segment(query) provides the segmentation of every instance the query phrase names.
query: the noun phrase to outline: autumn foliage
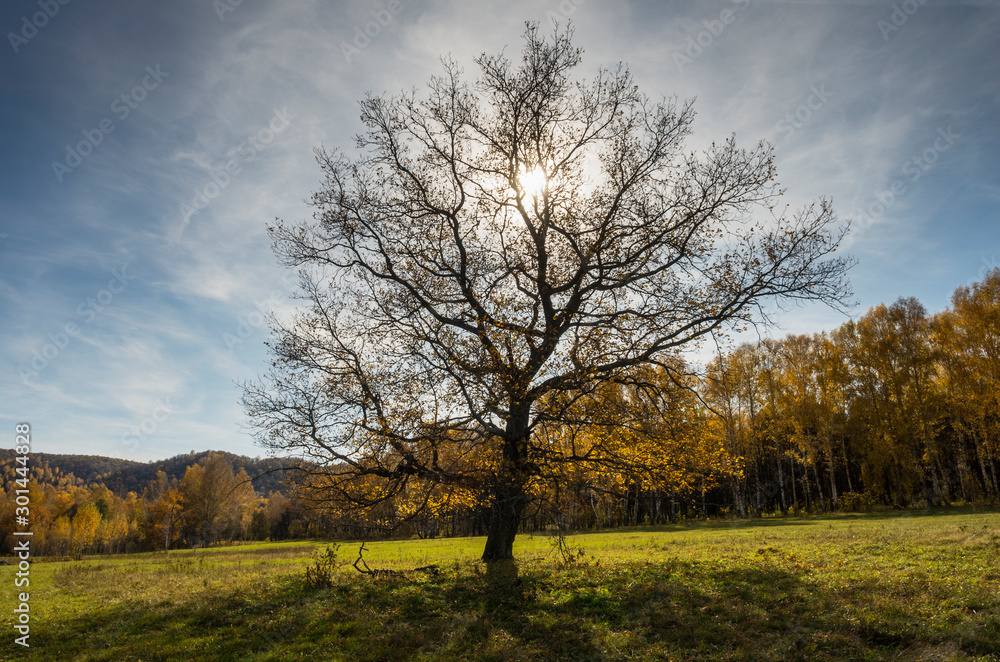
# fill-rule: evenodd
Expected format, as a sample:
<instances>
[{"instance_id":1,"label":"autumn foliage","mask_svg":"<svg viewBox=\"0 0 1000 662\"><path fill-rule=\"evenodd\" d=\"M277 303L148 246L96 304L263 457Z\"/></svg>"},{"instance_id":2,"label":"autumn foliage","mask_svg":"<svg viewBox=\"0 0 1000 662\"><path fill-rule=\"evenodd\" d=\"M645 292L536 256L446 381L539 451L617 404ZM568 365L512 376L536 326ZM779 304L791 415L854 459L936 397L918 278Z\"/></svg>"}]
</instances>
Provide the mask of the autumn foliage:
<instances>
[{"instance_id":1,"label":"autumn foliage","mask_svg":"<svg viewBox=\"0 0 1000 662\"><path fill-rule=\"evenodd\" d=\"M616 526L720 515L744 517L778 514L996 502L998 494L997 469L1000 457L1000 273L993 270L982 282L956 290L951 309L930 316L914 298L880 306L832 331L742 345L716 358L699 379L679 358L669 362L673 370L650 370L628 382L605 384L564 411L563 420L538 427L539 445L548 451L535 459L535 480L528 485L533 505L523 518L522 531ZM421 536L484 533L489 506L488 495L471 489L447 488L428 481L410 481L400 495L384 500L386 486L370 475L362 479L345 472L355 499L338 502L322 485L328 478L319 473L302 487L331 518L356 535L416 534ZM474 476L483 462L496 461L497 454L448 459Z\"/></svg>"},{"instance_id":2,"label":"autumn foliage","mask_svg":"<svg viewBox=\"0 0 1000 662\"><path fill-rule=\"evenodd\" d=\"M258 496L244 470L234 473L230 461L220 454L210 453L199 462L190 466L181 480L171 479L162 471L141 491L117 495L100 482L85 483L70 472L65 472L33 457L29 459L29 527L32 532L32 548L38 554L55 556L143 551L206 546L220 542L287 537L289 527L298 515L287 499L277 492L266 497ZM0 509L0 552L11 551L14 543L15 494L20 476L15 461L6 461L0 467L3 490L7 497Z\"/></svg>"}]
</instances>

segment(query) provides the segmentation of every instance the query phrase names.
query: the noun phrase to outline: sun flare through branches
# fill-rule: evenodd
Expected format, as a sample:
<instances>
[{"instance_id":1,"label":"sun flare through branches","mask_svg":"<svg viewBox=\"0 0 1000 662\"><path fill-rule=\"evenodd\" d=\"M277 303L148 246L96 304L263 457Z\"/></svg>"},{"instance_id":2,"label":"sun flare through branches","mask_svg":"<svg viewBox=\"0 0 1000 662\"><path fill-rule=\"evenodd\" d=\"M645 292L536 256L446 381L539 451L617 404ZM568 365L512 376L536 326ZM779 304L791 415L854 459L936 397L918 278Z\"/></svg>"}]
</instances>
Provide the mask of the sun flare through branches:
<instances>
[{"instance_id":1,"label":"sun flare through branches","mask_svg":"<svg viewBox=\"0 0 1000 662\"><path fill-rule=\"evenodd\" d=\"M537 166L529 171L522 171L518 178L518 181L524 194L530 197L536 197L542 193L547 186L548 180L545 172L541 166Z\"/></svg>"}]
</instances>

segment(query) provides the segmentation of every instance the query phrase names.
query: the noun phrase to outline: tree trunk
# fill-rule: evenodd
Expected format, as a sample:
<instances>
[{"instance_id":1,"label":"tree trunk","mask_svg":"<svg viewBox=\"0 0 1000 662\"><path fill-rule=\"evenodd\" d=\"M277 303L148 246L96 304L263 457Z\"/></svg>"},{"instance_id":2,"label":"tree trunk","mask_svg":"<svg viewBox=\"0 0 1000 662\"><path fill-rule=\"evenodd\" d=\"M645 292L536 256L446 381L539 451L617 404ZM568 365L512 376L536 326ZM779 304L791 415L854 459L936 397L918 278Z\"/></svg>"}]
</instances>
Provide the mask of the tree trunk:
<instances>
[{"instance_id":1,"label":"tree trunk","mask_svg":"<svg viewBox=\"0 0 1000 662\"><path fill-rule=\"evenodd\" d=\"M603 524L601 515L599 511L597 506L597 502L592 491L590 491L588 495L594 516L594 526L590 528L600 528Z\"/></svg>"},{"instance_id":2,"label":"tree trunk","mask_svg":"<svg viewBox=\"0 0 1000 662\"><path fill-rule=\"evenodd\" d=\"M841 441L845 467L845 471L849 492L853 493L854 491L851 478L850 465L850 456L847 451L845 437L841 435Z\"/></svg>"},{"instance_id":3,"label":"tree trunk","mask_svg":"<svg viewBox=\"0 0 1000 662\"><path fill-rule=\"evenodd\" d=\"M507 439L504 445L502 465L498 474L490 514L490 519L487 530L487 539L482 557L483 561L491 564L496 562L513 560L512 548L527 500L524 490L526 479L524 468L527 452L527 415L525 411L523 425L509 424L508 431L512 427L522 432Z\"/></svg>"},{"instance_id":4,"label":"tree trunk","mask_svg":"<svg viewBox=\"0 0 1000 662\"><path fill-rule=\"evenodd\" d=\"M808 471L808 467L803 464L803 486L805 494L806 509L810 514L813 510L809 480Z\"/></svg>"},{"instance_id":5,"label":"tree trunk","mask_svg":"<svg viewBox=\"0 0 1000 662\"><path fill-rule=\"evenodd\" d=\"M796 516L799 514L799 506L797 496L797 491L794 459L789 455L791 477L792 497L793 509Z\"/></svg>"},{"instance_id":6,"label":"tree trunk","mask_svg":"<svg viewBox=\"0 0 1000 662\"><path fill-rule=\"evenodd\" d=\"M165 552L169 551L172 538L173 518L174 520L173 512L170 512L170 514L166 524L165 531Z\"/></svg>"},{"instance_id":7,"label":"tree trunk","mask_svg":"<svg viewBox=\"0 0 1000 662\"><path fill-rule=\"evenodd\" d=\"M994 494L992 485L987 471L987 467L985 459L985 455L978 437L974 432L972 432L973 444L976 452L982 475L984 488L988 499L992 499Z\"/></svg>"},{"instance_id":8,"label":"tree trunk","mask_svg":"<svg viewBox=\"0 0 1000 662\"><path fill-rule=\"evenodd\" d=\"M779 455L777 463L781 510L782 516L787 516L788 512L788 508L785 489L785 482L782 463Z\"/></svg>"},{"instance_id":9,"label":"tree trunk","mask_svg":"<svg viewBox=\"0 0 1000 662\"><path fill-rule=\"evenodd\" d=\"M733 492L736 506L740 514L741 518L746 519L747 517L747 512L740 485L739 478L735 477L732 480Z\"/></svg>"},{"instance_id":10,"label":"tree trunk","mask_svg":"<svg viewBox=\"0 0 1000 662\"><path fill-rule=\"evenodd\" d=\"M992 479L993 492L996 499L1000 500L1000 486L998 483L995 465L992 452L984 437L983 444L983 448L985 449Z\"/></svg>"},{"instance_id":11,"label":"tree trunk","mask_svg":"<svg viewBox=\"0 0 1000 662\"><path fill-rule=\"evenodd\" d=\"M974 505L969 488L969 466L968 461L967 446L963 435L959 434L958 455L958 462L956 470L962 494L963 501L966 505L972 504L974 509Z\"/></svg>"},{"instance_id":12,"label":"tree trunk","mask_svg":"<svg viewBox=\"0 0 1000 662\"><path fill-rule=\"evenodd\" d=\"M641 487L639 482L636 482L636 486L635 497L632 520L634 525L638 526L640 523L639 519L640 515L641 493L640 487Z\"/></svg>"},{"instance_id":13,"label":"tree trunk","mask_svg":"<svg viewBox=\"0 0 1000 662\"><path fill-rule=\"evenodd\" d=\"M812 465L813 472L816 484L820 506L823 512L827 512L826 501L824 495L822 491L822 486L816 466L816 461Z\"/></svg>"},{"instance_id":14,"label":"tree trunk","mask_svg":"<svg viewBox=\"0 0 1000 662\"><path fill-rule=\"evenodd\" d=\"M832 449L832 442L829 431L827 432L826 447L829 477L831 492L831 510L837 510L839 507L839 503L835 477L835 468L834 455Z\"/></svg>"},{"instance_id":15,"label":"tree trunk","mask_svg":"<svg viewBox=\"0 0 1000 662\"><path fill-rule=\"evenodd\" d=\"M935 463L938 479L939 498L944 506L950 506L952 498L950 485L949 474L947 466L940 461L940 456L935 455Z\"/></svg>"},{"instance_id":16,"label":"tree trunk","mask_svg":"<svg viewBox=\"0 0 1000 662\"><path fill-rule=\"evenodd\" d=\"M487 529L487 539L482 557L482 560L488 563L513 559L512 549L524 506L524 498L523 491L513 484L508 483L498 488L491 510L489 523Z\"/></svg>"},{"instance_id":17,"label":"tree trunk","mask_svg":"<svg viewBox=\"0 0 1000 662\"><path fill-rule=\"evenodd\" d=\"M761 472L758 467L755 466L754 476L755 488L755 497L754 516L758 517L758 518L762 516L764 506L761 482Z\"/></svg>"}]
</instances>

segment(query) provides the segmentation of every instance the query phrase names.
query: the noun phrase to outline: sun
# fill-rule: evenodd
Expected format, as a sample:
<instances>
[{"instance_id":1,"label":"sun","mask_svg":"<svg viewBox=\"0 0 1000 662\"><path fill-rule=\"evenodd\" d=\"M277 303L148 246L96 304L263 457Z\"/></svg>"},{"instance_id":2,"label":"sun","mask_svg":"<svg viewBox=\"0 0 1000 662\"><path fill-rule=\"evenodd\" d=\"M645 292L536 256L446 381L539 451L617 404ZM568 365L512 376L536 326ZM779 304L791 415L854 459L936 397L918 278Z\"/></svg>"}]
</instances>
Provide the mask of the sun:
<instances>
[{"instance_id":1,"label":"sun","mask_svg":"<svg viewBox=\"0 0 1000 662\"><path fill-rule=\"evenodd\" d=\"M533 170L521 173L518 178L519 183L524 193L531 197L535 197L544 190L547 184L547 178L545 173L541 166L536 166Z\"/></svg>"}]
</instances>

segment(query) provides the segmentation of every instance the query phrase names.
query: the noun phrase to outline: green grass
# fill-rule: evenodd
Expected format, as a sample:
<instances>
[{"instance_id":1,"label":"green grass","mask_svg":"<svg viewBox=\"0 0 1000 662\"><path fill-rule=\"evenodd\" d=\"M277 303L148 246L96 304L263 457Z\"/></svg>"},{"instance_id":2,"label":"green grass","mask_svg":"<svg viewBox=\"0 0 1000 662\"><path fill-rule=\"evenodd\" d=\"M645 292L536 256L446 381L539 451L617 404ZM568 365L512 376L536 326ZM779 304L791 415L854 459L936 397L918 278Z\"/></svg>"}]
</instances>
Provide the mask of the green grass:
<instances>
[{"instance_id":1,"label":"green grass","mask_svg":"<svg viewBox=\"0 0 1000 662\"><path fill-rule=\"evenodd\" d=\"M14 568L2 568L0 598L5 636L0 648L2 660L239 660L640 660L783 659L792 660L1000 660L1000 511L990 509L777 519L641 528L568 536L569 544L584 553L576 563L563 564L549 536L521 536L516 546L521 582L489 575L477 559L484 540L472 538L367 543L366 559L371 567L403 569L434 563L443 569L437 577L417 576L372 580L351 569L359 545L343 543L338 558L347 564L336 571L331 588L308 588L303 581L304 567L322 543L286 542L34 564L31 569L32 649L13 645Z\"/></svg>"}]
</instances>

